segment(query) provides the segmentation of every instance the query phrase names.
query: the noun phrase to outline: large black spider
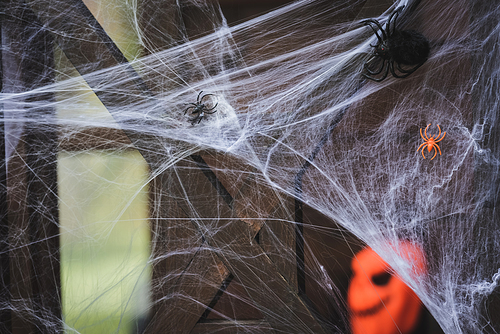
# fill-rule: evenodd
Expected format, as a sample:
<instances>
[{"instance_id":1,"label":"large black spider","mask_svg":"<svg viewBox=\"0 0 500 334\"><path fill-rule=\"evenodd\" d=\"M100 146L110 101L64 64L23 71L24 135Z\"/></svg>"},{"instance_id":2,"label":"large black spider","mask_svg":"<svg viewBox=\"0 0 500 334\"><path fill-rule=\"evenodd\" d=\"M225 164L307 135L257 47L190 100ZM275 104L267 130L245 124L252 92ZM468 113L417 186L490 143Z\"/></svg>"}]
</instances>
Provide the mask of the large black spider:
<instances>
[{"instance_id":1,"label":"large black spider","mask_svg":"<svg viewBox=\"0 0 500 334\"><path fill-rule=\"evenodd\" d=\"M373 57L364 64L364 68L369 74L363 73L366 78L379 82L385 79L390 71L395 78L406 78L424 64L428 57L430 52L430 48L429 41L421 34L413 30L400 30L396 28L396 20L402 7L390 16L387 22L385 31L379 22L373 19L363 21L364 25L369 25L373 30L378 40L377 45L370 45L375 48ZM372 70L370 64L373 60L379 58L375 65L381 61L380 67ZM382 76L378 78L372 76L383 72ZM403 68L402 65L415 67L407 69ZM379 35L378 30L380 30L382 37ZM395 69L400 73L398 74Z\"/></svg>"},{"instance_id":2,"label":"large black spider","mask_svg":"<svg viewBox=\"0 0 500 334\"><path fill-rule=\"evenodd\" d=\"M208 96L216 96L213 94L207 94L203 95L200 99L200 97L203 92L201 90L197 97L196 103L189 103L190 106L185 109L184 114L185 114L189 111L187 110L193 109L190 113L191 115L195 115L194 117L189 119L193 126L197 121L197 124L199 124L206 114L212 114L216 112L215 108L217 107L218 103L218 101L212 108L208 108L204 102L203 104L203 99Z\"/></svg>"}]
</instances>

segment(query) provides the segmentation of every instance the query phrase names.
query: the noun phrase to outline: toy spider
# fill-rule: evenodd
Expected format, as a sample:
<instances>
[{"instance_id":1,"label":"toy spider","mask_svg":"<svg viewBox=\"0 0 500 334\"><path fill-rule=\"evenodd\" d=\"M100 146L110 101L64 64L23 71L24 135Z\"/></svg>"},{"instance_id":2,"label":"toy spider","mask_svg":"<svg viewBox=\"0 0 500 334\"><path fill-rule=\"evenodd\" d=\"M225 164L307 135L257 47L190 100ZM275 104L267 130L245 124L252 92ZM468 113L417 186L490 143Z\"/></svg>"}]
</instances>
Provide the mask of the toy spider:
<instances>
[{"instance_id":1,"label":"toy spider","mask_svg":"<svg viewBox=\"0 0 500 334\"><path fill-rule=\"evenodd\" d=\"M420 133L422 138L424 141L424 143L420 145L417 151L421 149L422 147L422 154L424 158L425 159L426 159L424 153L425 148L427 147L429 153L433 148L435 151L435 153L431 160L437 155L438 149L441 156L441 151L438 145L437 146L437 142L441 141L445 136L447 132L444 132L442 137L438 140L441 134L441 130L438 124L437 126L439 130L439 134L438 134L435 139L434 136L433 136L429 138L426 133L428 128L431 124L428 124L426 128L425 127L424 135L422 135L422 129L420 129Z\"/></svg>"},{"instance_id":2,"label":"toy spider","mask_svg":"<svg viewBox=\"0 0 500 334\"><path fill-rule=\"evenodd\" d=\"M202 103L203 99L208 96L216 96L213 94L207 94L203 95L200 99L200 97L203 92L201 90L197 97L196 103L189 103L190 106L185 109L184 114L185 114L189 111L187 110L194 109L189 113L195 117L189 119L193 126L195 123L199 124L206 114L212 114L216 112L215 108L217 107L218 103L218 101L212 108L208 108L205 103Z\"/></svg>"},{"instance_id":3,"label":"toy spider","mask_svg":"<svg viewBox=\"0 0 500 334\"><path fill-rule=\"evenodd\" d=\"M387 22L385 31L377 20L371 19L363 21L364 25L369 25L373 30L378 41L376 45L369 45L375 48L373 57L363 65L368 74L362 73L367 78L379 82L385 79L390 71L393 76L397 78L406 78L424 64L427 59L430 52L430 48L429 41L421 34L412 30L400 30L396 28L396 20L402 7L392 14ZM373 70L368 67L374 58L378 58L377 63L381 62L380 67ZM383 75L378 78L372 76L377 75L384 71ZM415 67L406 69L402 67L402 65ZM376 29L380 30L382 37L381 37ZM399 73L401 74L396 73L396 68Z\"/></svg>"}]
</instances>

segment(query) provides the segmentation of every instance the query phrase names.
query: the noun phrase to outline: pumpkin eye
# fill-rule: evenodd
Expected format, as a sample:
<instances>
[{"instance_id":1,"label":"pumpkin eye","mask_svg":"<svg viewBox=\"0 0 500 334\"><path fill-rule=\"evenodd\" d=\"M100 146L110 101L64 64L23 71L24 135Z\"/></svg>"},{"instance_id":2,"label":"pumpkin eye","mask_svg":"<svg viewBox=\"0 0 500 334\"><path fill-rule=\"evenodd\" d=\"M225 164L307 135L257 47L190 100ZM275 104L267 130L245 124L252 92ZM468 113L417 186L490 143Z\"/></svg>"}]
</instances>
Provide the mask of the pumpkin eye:
<instances>
[{"instance_id":1,"label":"pumpkin eye","mask_svg":"<svg viewBox=\"0 0 500 334\"><path fill-rule=\"evenodd\" d=\"M383 286L387 285L390 280L392 276L390 273L386 272L372 276L372 280L375 285L379 286Z\"/></svg>"}]
</instances>

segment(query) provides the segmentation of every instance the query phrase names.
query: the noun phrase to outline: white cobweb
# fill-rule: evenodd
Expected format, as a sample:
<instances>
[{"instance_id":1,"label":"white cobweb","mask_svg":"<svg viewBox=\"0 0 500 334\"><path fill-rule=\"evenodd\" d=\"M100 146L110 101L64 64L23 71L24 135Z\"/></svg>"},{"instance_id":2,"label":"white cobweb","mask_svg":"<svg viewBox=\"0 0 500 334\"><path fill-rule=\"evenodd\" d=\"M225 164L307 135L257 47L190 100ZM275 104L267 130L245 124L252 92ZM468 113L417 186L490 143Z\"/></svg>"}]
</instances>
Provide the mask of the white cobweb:
<instances>
[{"instance_id":1,"label":"white cobweb","mask_svg":"<svg viewBox=\"0 0 500 334\"><path fill-rule=\"evenodd\" d=\"M120 282L142 287L126 296L134 306L113 309L119 317L138 306L143 314L170 299L190 300L184 289L168 290L180 276L198 276L200 272L158 270L163 261L207 250L220 257L225 266L233 260L244 262L231 243L209 242L228 229L227 198L196 198L199 176L193 176L203 163L192 158L201 154L233 198L236 215L254 227L273 223L273 214L253 204L266 202L255 198L272 198L281 209L279 224L295 227L299 223L293 209L294 197L322 221L304 217L305 231L322 238L305 237L306 278L317 292L331 307L331 316L318 311L328 331L346 331L345 287L335 287L338 274L348 280L348 261L342 272L327 272L321 248L329 249L332 243L346 244L345 234L355 235L350 255L363 243L375 249L412 287L445 333L471 333L494 332L497 306L500 277L500 227L497 213L499 165L498 133L500 8L495 2L447 1L396 2L377 18L383 25L395 8L406 7L399 19L399 27L418 30L431 41L429 60L406 80L389 77L380 83L365 79L361 74L376 42L372 29L362 24L365 1L299 1L231 27L218 6L204 1L114 1L98 7L94 1L85 1L130 62L115 66L107 58L91 59L82 79L72 73L66 46L56 46L55 82L41 80L33 90L22 85L11 62L3 58L4 78L11 73L1 95L4 113L7 161L15 160L23 131L32 126L39 129L59 127L59 171L75 179L88 174L93 186L131 189L120 175L104 186L102 177L87 165L62 165L67 157L80 158L98 148L100 157L127 161L132 144L87 146L79 142L76 150L66 150L61 143L79 134L94 129L124 130L151 168L128 195L132 199L103 219L109 224L90 230L84 222L60 227L60 231L89 242L82 252L91 252L92 241L107 239L133 200L149 190L151 252L145 265L126 274ZM427 274L413 277L411 265L397 254L397 240L409 240L425 249ZM61 321L25 303L21 309L12 299L1 306L27 322L38 320L48 328L61 328ZM442 154L424 159L417 149L423 142L419 132L429 124L428 134L437 135L437 124L447 135L439 144ZM269 258L293 265L295 248L276 234ZM192 122L192 111L184 112L202 90L209 107L217 103L216 112ZM105 294L119 295L118 281L101 295L93 294L90 286L87 298L81 300L80 321ZM173 18L157 25L166 29L144 31L144 21L156 11ZM72 23L53 26L42 18L40 28L47 28L58 43ZM66 331L86 333L93 326L62 319ZM71 213L77 216L86 210L89 199L75 197ZM258 332L262 328L234 320L235 331ZM263 307L258 310L269 323L277 321L281 314ZM2 44L23 59L16 42L4 34ZM27 1L38 15L48 1ZM173 320L152 316L153 328ZM57 15L58 0L50 11L53 22L65 17ZM13 235L8 242L14 248L24 240ZM57 109L57 118L43 113L48 107ZM141 284L153 270L153 282ZM108 332L118 332L124 324L119 323ZM198 282L212 284L210 278L200 277ZM213 206L208 210L198 203L206 201ZM304 328L290 328L289 332L305 332ZM103 113L94 91L108 112ZM252 297L252 287L241 284ZM246 236L234 236L235 245ZM245 300L258 308L259 301ZM131 240L129 260L134 258ZM248 185L240 196L238 187ZM95 31L91 24L82 28ZM163 205L181 208L161 209ZM64 311L80 305L68 305ZM235 295L233 300L248 298Z\"/></svg>"}]
</instances>

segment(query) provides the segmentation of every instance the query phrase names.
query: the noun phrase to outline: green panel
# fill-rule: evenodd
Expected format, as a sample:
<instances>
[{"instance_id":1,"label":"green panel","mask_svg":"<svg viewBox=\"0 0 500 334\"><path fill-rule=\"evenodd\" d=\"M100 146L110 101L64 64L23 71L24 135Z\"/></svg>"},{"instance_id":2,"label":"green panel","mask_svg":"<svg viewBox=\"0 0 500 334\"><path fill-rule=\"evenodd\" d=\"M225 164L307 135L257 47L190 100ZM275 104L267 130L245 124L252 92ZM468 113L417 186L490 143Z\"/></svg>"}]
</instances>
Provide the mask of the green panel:
<instances>
[{"instance_id":1,"label":"green panel","mask_svg":"<svg viewBox=\"0 0 500 334\"><path fill-rule=\"evenodd\" d=\"M59 157L59 181L61 236L61 278L63 293L63 315L67 328L67 333L131 333L134 323L145 319L150 300L150 282L151 270L148 263L150 234L148 222L148 172L146 164L137 151L129 151L118 154L108 152L92 151L77 153L61 153Z\"/></svg>"}]
</instances>

